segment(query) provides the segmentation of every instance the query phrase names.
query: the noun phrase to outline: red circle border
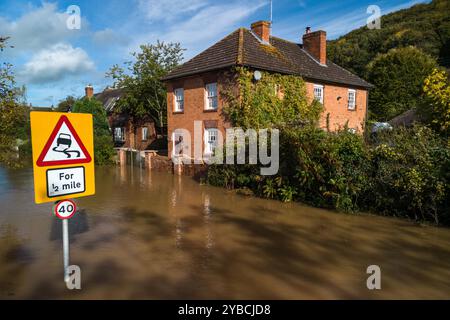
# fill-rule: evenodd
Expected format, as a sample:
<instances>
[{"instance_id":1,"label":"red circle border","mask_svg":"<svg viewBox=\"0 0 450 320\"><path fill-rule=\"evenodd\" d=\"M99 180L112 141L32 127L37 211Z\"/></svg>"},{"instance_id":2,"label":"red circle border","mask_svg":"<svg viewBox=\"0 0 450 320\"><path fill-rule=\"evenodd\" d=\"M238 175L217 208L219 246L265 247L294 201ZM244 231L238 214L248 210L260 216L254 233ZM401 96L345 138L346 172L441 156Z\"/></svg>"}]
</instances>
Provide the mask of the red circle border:
<instances>
[{"instance_id":1,"label":"red circle border","mask_svg":"<svg viewBox=\"0 0 450 320\"><path fill-rule=\"evenodd\" d=\"M74 201L69 199L64 199L66 200L61 200L57 203L55 207L54 212L57 217L62 220L66 220L72 218L76 212L77 211L77 207ZM58 210L57 210L60 204L66 201L67 201L71 203L74 207L73 213L69 216L67 217L63 217L59 215Z\"/></svg>"}]
</instances>

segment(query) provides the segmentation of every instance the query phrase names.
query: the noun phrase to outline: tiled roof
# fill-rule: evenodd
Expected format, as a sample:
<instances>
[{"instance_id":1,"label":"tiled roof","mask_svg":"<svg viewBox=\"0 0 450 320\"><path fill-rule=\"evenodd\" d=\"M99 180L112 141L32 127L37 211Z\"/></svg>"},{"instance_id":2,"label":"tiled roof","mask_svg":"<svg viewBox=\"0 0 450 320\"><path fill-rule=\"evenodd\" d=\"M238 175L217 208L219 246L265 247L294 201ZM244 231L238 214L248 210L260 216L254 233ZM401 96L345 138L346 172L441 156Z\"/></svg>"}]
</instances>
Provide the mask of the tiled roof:
<instances>
[{"instance_id":1,"label":"tiled roof","mask_svg":"<svg viewBox=\"0 0 450 320\"><path fill-rule=\"evenodd\" d=\"M102 103L105 109L108 113L113 111L116 103L119 100L123 93L123 90L119 88L108 88L103 91L94 95L94 97Z\"/></svg>"},{"instance_id":2,"label":"tiled roof","mask_svg":"<svg viewBox=\"0 0 450 320\"><path fill-rule=\"evenodd\" d=\"M285 74L289 74L298 75L308 79L367 88L371 88L373 86L357 76L328 60L326 66L322 65L303 49L301 44L298 44L275 37L270 38L270 46L263 44L258 37L249 30L244 28L240 28L174 70L162 79L169 80L196 74L203 72L221 69L234 66L243 66Z\"/></svg>"}]
</instances>

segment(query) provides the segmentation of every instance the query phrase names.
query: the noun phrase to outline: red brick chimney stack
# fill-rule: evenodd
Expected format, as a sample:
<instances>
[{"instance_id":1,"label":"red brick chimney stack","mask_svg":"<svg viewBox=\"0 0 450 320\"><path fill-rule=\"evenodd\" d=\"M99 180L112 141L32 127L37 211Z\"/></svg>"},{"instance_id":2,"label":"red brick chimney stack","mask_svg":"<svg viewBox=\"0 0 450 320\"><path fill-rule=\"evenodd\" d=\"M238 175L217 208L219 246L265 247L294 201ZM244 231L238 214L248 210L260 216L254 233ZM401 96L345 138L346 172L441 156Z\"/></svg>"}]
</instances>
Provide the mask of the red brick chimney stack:
<instances>
[{"instance_id":1,"label":"red brick chimney stack","mask_svg":"<svg viewBox=\"0 0 450 320\"><path fill-rule=\"evenodd\" d=\"M89 98L93 97L94 93L94 88L93 90L92 84L91 86L90 84L85 87L85 95L88 99Z\"/></svg>"},{"instance_id":2,"label":"red brick chimney stack","mask_svg":"<svg viewBox=\"0 0 450 320\"><path fill-rule=\"evenodd\" d=\"M251 31L255 34L264 42L269 43L270 39L271 25L269 21L257 21L259 22L252 23L251 26Z\"/></svg>"},{"instance_id":3,"label":"red brick chimney stack","mask_svg":"<svg viewBox=\"0 0 450 320\"><path fill-rule=\"evenodd\" d=\"M322 64L326 66L326 59L327 61L326 52L326 32L321 30L313 32L311 32L311 28L307 27L304 35L303 36L303 48L311 55Z\"/></svg>"}]
</instances>

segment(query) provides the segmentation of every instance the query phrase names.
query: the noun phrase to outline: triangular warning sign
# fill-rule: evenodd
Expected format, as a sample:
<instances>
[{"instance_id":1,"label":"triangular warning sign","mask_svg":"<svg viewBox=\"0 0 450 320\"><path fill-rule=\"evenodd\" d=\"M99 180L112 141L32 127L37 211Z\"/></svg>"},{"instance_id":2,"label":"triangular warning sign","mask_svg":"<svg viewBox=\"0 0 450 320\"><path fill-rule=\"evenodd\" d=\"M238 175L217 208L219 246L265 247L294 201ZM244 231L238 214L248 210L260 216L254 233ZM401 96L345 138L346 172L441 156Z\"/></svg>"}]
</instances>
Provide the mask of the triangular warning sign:
<instances>
[{"instance_id":1,"label":"triangular warning sign","mask_svg":"<svg viewBox=\"0 0 450 320\"><path fill-rule=\"evenodd\" d=\"M89 163L92 159L90 155L67 117L64 115L61 116L44 147L36 163L39 167L61 165Z\"/></svg>"}]
</instances>

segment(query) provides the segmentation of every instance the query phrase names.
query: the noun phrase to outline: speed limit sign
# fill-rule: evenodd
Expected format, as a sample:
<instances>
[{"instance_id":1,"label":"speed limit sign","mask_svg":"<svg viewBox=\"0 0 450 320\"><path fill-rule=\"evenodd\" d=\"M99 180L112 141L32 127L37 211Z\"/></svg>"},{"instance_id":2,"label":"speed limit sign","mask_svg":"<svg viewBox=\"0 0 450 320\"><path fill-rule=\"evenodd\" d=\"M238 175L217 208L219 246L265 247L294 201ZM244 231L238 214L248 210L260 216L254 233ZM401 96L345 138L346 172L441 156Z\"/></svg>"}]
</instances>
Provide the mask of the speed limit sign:
<instances>
[{"instance_id":1,"label":"speed limit sign","mask_svg":"<svg viewBox=\"0 0 450 320\"><path fill-rule=\"evenodd\" d=\"M62 220L69 219L75 214L76 210L76 204L71 200L60 200L62 201L58 202L54 208L54 212L57 217Z\"/></svg>"}]
</instances>

